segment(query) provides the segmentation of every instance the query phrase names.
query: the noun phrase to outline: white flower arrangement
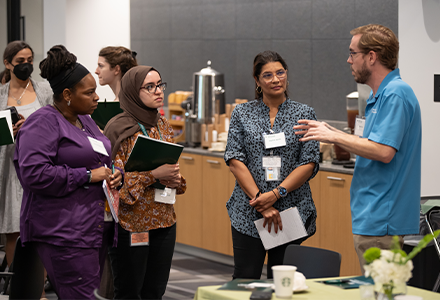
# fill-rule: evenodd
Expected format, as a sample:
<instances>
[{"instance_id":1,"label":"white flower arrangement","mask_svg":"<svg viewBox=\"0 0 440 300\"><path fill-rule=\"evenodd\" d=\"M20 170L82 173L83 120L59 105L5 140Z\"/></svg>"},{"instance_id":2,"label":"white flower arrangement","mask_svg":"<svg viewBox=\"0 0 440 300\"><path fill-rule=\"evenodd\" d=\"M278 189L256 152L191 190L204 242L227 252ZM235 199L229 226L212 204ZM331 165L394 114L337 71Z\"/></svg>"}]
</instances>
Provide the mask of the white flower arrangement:
<instances>
[{"instance_id":1,"label":"white flower arrangement","mask_svg":"<svg viewBox=\"0 0 440 300\"><path fill-rule=\"evenodd\" d=\"M375 284L375 290L386 295L389 299L393 299L393 292L396 293L396 287L406 286L406 282L412 277L413 264L411 259L425 247L433 238L437 238L440 233L440 229L431 234L427 234L411 252L407 255L404 251L400 249L399 240L397 236L393 236L393 244L390 250L382 250L376 247L371 247L364 253L364 257L367 263L364 267L366 277L372 276Z\"/></svg>"}]
</instances>

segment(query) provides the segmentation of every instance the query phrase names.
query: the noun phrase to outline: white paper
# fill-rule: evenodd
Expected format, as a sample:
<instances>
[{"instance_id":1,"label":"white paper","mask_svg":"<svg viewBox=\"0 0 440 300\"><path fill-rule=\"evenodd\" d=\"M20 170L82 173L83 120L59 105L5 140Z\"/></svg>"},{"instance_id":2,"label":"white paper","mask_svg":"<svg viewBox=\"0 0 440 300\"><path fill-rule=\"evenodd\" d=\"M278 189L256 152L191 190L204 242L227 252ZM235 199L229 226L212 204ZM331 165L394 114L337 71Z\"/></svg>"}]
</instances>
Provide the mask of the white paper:
<instances>
[{"instance_id":1,"label":"white paper","mask_svg":"<svg viewBox=\"0 0 440 300\"><path fill-rule=\"evenodd\" d=\"M119 199L119 195L117 190L112 191L108 185L107 184L106 180L103 180L103 182L102 187L110 207L111 213L116 223L118 223L118 215ZM117 191L114 193L112 192Z\"/></svg>"},{"instance_id":2,"label":"white paper","mask_svg":"<svg viewBox=\"0 0 440 300\"><path fill-rule=\"evenodd\" d=\"M94 151L98 153L102 154L106 156L109 156L107 150L106 150L104 145L102 141L98 140L88 136L88 138Z\"/></svg>"},{"instance_id":3,"label":"white paper","mask_svg":"<svg viewBox=\"0 0 440 300\"><path fill-rule=\"evenodd\" d=\"M7 110L0 111L0 118L6 118L7 123L12 137L13 142L15 142L14 136L13 134L12 123L11 116L11 112L8 108Z\"/></svg>"},{"instance_id":4,"label":"white paper","mask_svg":"<svg viewBox=\"0 0 440 300\"><path fill-rule=\"evenodd\" d=\"M274 134L270 134L264 135L265 144L265 148L267 149L271 149L272 148L286 146L286 143L284 131L280 133Z\"/></svg>"},{"instance_id":5,"label":"white paper","mask_svg":"<svg viewBox=\"0 0 440 300\"><path fill-rule=\"evenodd\" d=\"M158 202L168 204L174 204L176 201L176 189L167 188L163 189L157 189L156 187L155 192L155 202Z\"/></svg>"},{"instance_id":6,"label":"white paper","mask_svg":"<svg viewBox=\"0 0 440 300\"><path fill-rule=\"evenodd\" d=\"M282 245L294 240L307 236L306 230L304 226L297 208L293 207L279 213L281 218L283 226L283 230L278 230L278 233L275 232L273 223L270 234L267 228L269 226L263 227L264 218L254 221L256 227L258 231L264 247L267 250L271 249L280 245Z\"/></svg>"}]
</instances>

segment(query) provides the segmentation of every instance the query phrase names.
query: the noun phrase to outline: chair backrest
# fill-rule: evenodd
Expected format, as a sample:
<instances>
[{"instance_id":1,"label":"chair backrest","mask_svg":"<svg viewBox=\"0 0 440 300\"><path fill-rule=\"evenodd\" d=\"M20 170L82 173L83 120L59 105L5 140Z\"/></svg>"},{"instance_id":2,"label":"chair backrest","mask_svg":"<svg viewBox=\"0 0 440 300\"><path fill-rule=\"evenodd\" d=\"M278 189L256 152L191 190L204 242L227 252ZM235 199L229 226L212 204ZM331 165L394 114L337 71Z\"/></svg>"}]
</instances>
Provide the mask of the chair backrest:
<instances>
[{"instance_id":1,"label":"chair backrest","mask_svg":"<svg viewBox=\"0 0 440 300\"><path fill-rule=\"evenodd\" d=\"M313 278L334 277L338 277L340 273L341 255L340 253L324 249L297 245L289 245L286 249L283 264L286 265L293 265L297 267L297 271L302 272L307 279Z\"/></svg>"},{"instance_id":2,"label":"chair backrest","mask_svg":"<svg viewBox=\"0 0 440 300\"><path fill-rule=\"evenodd\" d=\"M94 290L94 295L96 300L110 300L100 295L99 294L99 290L97 289Z\"/></svg>"},{"instance_id":3,"label":"chair backrest","mask_svg":"<svg viewBox=\"0 0 440 300\"><path fill-rule=\"evenodd\" d=\"M24 248L19 237L17 240L11 271L15 274L12 277L10 284L10 292L9 299L40 299L43 290L44 282L44 268L40 258L37 252L32 245L28 245Z\"/></svg>"}]
</instances>

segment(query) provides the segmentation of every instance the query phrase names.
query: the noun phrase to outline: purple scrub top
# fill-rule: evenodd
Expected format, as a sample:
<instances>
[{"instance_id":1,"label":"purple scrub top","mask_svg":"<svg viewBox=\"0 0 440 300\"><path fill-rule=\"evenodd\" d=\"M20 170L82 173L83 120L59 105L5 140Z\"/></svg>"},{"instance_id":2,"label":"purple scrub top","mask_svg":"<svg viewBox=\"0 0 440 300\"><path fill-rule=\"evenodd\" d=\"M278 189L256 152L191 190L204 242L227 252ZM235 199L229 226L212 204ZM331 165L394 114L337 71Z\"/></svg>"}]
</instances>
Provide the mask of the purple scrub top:
<instances>
[{"instance_id":1,"label":"purple scrub top","mask_svg":"<svg viewBox=\"0 0 440 300\"><path fill-rule=\"evenodd\" d=\"M22 242L43 242L59 246L78 247L82 248L101 247L103 234L104 224L105 195L102 188L102 182L88 184L87 170L98 168L104 165L111 166L111 157L98 153L94 151L88 137L102 141L109 155L111 155L111 143L99 130L96 124L88 115L78 116L83 125L83 130L72 125L53 107L49 105L35 112L25 121L16 138L16 149L14 157L14 162L18 177L23 187L23 199L21 208L20 233ZM117 238L115 234L114 245Z\"/></svg>"}]
</instances>

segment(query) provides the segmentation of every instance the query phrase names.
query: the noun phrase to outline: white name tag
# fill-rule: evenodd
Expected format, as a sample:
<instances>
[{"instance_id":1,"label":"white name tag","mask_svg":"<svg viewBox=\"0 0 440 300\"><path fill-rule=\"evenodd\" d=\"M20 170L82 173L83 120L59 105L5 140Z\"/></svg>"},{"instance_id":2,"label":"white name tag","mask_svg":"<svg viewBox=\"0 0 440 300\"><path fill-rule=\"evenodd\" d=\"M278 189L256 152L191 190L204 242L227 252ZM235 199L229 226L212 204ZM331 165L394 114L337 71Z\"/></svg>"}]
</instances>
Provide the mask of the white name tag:
<instances>
[{"instance_id":1,"label":"white name tag","mask_svg":"<svg viewBox=\"0 0 440 300\"><path fill-rule=\"evenodd\" d=\"M365 124L365 119L360 117L357 117L355 123L354 134L360 137L363 137L363 133Z\"/></svg>"},{"instance_id":2,"label":"white name tag","mask_svg":"<svg viewBox=\"0 0 440 300\"><path fill-rule=\"evenodd\" d=\"M276 167L281 168L281 157L277 156L264 156L262 160L262 165L264 168L271 167Z\"/></svg>"},{"instance_id":3,"label":"white name tag","mask_svg":"<svg viewBox=\"0 0 440 300\"><path fill-rule=\"evenodd\" d=\"M268 149L285 146L286 144L285 136L284 132L282 132L280 133L274 134L270 134L264 135L265 145L266 149Z\"/></svg>"},{"instance_id":4,"label":"white name tag","mask_svg":"<svg viewBox=\"0 0 440 300\"><path fill-rule=\"evenodd\" d=\"M89 140L94 151L98 153L102 154L106 156L109 156L107 151L106 150L102 141L95 139L91 137L88 137Z\"/></svg>"},{"instance_id":5,"label":"white name tag","mask_svg":"<svg viewBox=\"0 0 440 300\"><path fill-rule=\"evenodd\" d=\"M166 188L164 189L155 189L155 202L158 202L168 204L174 204L176 200L175 195L176 197L176 189Z\"/></svg>"}]
</instances>

